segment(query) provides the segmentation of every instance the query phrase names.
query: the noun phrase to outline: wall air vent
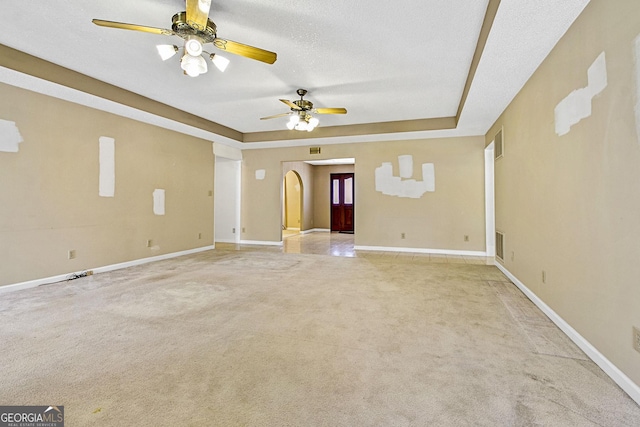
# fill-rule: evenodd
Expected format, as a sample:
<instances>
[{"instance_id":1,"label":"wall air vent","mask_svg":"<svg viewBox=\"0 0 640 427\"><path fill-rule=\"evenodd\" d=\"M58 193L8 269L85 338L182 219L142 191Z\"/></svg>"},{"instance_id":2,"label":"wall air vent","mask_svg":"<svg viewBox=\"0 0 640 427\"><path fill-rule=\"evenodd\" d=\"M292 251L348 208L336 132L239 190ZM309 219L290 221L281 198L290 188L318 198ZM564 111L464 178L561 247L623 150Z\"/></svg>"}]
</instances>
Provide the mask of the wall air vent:
<instances>
[{"instance_id":1,"label":"wall air vent","mask_svg":"<svg viewBox=\"0 0 640 427\"><path fill-rule=\"evenodd\" d=\"M310 150L310 154L320 154L321 152L321 147L310 147L309 152Z\"/></svg>"},{"instance_id":2,"label":"wall air vent","mask_svg":"<svg viewBox=\"0 0 640 427\"><path fill-rule=\"evenodd\" d=\"M502 232L496 231L495 236L496 258L500 259L499 260L504 262L504 235Z\"/></svg>"},{"instance_id":3,"label":"wall air vent","mask_svg":"<svg viewBox=\"0 0 640 427\"><path fill-rule=\"evenodd\" d=\"M494 139L494 143L495 149L494 148L495 158L496 160L503 157L504 151L504 149L503 128L501 128L496 134Z\"/></svg>"}]
</instances>

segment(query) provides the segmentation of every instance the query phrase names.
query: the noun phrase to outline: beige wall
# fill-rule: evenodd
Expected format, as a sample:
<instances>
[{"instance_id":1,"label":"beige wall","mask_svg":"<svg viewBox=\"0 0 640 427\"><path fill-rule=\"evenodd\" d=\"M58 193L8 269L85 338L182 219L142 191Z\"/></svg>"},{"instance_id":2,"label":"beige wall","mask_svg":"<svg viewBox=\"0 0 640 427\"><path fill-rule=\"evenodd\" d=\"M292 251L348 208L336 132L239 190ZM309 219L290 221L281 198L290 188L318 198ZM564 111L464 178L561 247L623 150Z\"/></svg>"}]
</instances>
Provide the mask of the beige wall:
<instances>
[{"instance_id":1,"label":"beige wall","mask_svg":"<svg viewBox=\"0 0 640 427\"><path fill-rule=\"evenodd\" d=\"M331 229L331 211L330 198L331 194L330 187L330 175L333 173L354 173L355 169L355 165L322 165L313 167L314 177L314 188L313 193L314 203L314 220L315 228L322 229Z\"/></svg>"},{"instance_id":2,"label":"beige wall","mask_svg":"<svg viewBox=\"0 0 640 427\"><path fill-rule=\"evenodd\" d=\"M280 241L280 233L282 161L303 160L355 157L356 197L355 241L357 245L471 251L485 251L484 192L484 137L456 138L332 145L322 146L322 156L310 155L308 147L276 148L243 151L243 198L242 221L245 228L243 239L258 241ZM397 176L398 167L397 156L413 154L415 178L421 180L420 163L435 163L436 189L435 193L427 193L417 200L384 195L375 190L374 170L384 162L392 162ZM259 169L266 170L265 180L256 180L255 171ZM464 242L464 235L469 235L469 241ZM407 239L400 239L403 231Z\"/></svg>"},{"instance_id":3,"label":"beige wall","mask_svg":"<svg viewBox=\"0 0 640 427\"><path fill-rule=\"evenodd\" d=\"M638 72L634 65L634 40L640 33L640 2L633 0L615 1L593 0L489 132L485 142L490 143L499 126L504 126L505 156L495 163L496 189L496 227L505 233L505 266L511 272L630 378L640 385L640 354L632 349L632 326L640 327L640 144L634 113L636 101ZM606 54L608 87L592 101L592 115L572 127L568 134L559 137L555 132L554 107L573 91L587 85L587 70L602 51ZM542 283L542 270L546 271L546 283Z\"/></svg>"},{"instance_id":4,"label":"beige wall","mask_svg":"<svg viewBox=\"0 0 640 427\"><path fill-rule=\"evenodd\" d=\"M16 122L24 140L17 153L0 152L0 285L16 283L169 253L211 245L213 236L213 199L208 192L213 190L213 156L212 143L7 85L0 84L0 119ZM116 188L114 198L99 197L99 139L102 135L116 139ZM153 215L152 192L157 188L166 190L166 216ZM69 261L68 250L76 250L77 258ZM154 248L145 247L148 239L152 239Z\"/></svg>"}]
</instances>

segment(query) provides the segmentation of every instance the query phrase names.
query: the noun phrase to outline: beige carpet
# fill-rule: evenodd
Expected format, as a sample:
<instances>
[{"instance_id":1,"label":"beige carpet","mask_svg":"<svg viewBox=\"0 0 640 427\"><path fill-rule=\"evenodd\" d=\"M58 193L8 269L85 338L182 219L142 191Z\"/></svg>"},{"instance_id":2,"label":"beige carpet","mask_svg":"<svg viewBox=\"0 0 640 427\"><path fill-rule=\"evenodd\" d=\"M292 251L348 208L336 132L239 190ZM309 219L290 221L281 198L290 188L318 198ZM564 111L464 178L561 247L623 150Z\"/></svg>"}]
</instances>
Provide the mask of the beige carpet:
<instances>
[{"instance_id":1,"label":"beige carpet","mask_svg":"<svg viewBox=\"0 0 640 427\"><path fill-rule=\"evenodd\" d=\"M0 302L0 405L64 405L67 426L462 426L466 425L625 426L640 426L640 408L543 316L494 266L422 262L417 258L344 258L318 255L284 254L273 251L215 251L2 295Z\"/></svg>"}]
</instances>

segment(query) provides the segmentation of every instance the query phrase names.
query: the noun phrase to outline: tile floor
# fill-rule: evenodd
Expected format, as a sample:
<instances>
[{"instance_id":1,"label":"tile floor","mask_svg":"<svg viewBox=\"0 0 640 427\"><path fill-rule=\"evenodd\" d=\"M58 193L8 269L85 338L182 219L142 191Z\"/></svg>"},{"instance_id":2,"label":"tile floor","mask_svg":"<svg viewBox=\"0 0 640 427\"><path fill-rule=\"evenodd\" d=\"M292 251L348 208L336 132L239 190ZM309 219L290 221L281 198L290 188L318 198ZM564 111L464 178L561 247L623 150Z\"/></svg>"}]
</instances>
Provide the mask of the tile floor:
<instances>
[{"instance_id":1,"label":"tile floor","mask_svg":"<svg viewBox=\"0 0 640 427\"><path fill-rule=\"evenodd\" d=\"M354 250L354 235L334 232L316 232L304 234L283 230L283 246L266 247L260 246L261 250L269 250L286 253L309 254L317 254L344 257L355 257L374 258L378 260L398 263L407 262L450 263L485 265L493 265L493 259L485 257L437 254L414 252L377 251ZM254 245L239 245L224 243L216 243L216 249L234 250L250 250L258 247Z\"/></svg>"}]
</instances>

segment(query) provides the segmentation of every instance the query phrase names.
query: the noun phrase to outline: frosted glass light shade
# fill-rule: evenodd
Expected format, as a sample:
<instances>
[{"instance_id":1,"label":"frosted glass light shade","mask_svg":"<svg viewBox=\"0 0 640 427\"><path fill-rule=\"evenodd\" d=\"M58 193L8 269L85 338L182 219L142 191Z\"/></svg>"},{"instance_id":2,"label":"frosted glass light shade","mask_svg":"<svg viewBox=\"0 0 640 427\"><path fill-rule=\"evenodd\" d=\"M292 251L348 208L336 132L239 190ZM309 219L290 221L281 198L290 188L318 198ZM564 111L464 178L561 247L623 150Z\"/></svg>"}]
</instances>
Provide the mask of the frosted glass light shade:
<instances>
[{"instance_id":1,"label":"frosted glass light shade","mask_svg":"<svg viewBox=\"0 0 640 427\"><path fill-rule=\"evenodd\" d=\"M191 38L185 42L185 49L188 54L192 56L198 56L202 54L203 48L201 43L198 39L194 38Z\"/></svg>"},{"instance_id":2,"label":"frosted glass light shade","mask_svg":"<svg viewBox=\"0 0 640 427\"><path fill-rule=\"evenodd\" d=\"M193 56L185 53L181 60L181 67L189 76L194 77L207 72L207 66L206 62L204 58L200 56Z\"/></svg>"},{"instance_id":3,"label":"frosted glass light shade","mask_svg":"<svg viewBox=\"0 0 640 427\"><path fill-rule=\"evenodd\" d=\"M309 120L309 126L307 130L310 132L311 131L319 124L319 120L317 118L313 117Z\"/></svg>"},{"instance_id":4,"label":"frosted glass light shade","mask_svg":"<svg viewBox=\"0 0 640 427\"><path fill-rule=\"evenodd\" d=\"M226 58L216 54L211 54L210 56L211 60L216 67L219 71L224 72L226 69L230 61Z\"/></svg>"},{"instance_id":5,"label":"frosted glass light shade","mask_svg":"<svg viewBox=\"0 0 640 427\"><path fill-rule=\"evenodd\" d=\"M298 115L296 114L295 114L291 116L287 124L287 128L290 130L293 130L299 122L300 119Z\"/></svg>"},{"instance_id":6,"label":"frosted glass light shade","mask_svg":"<svg viewBox=\"0 0 640 427\"><path fill-rule=\"evenodd\" d=\"M170 58L174 56L177 52L178 51L178 47L174 45L158 45L156 46L158 53L163 61L165 61Z\"/></svg>"}]
</instances>

